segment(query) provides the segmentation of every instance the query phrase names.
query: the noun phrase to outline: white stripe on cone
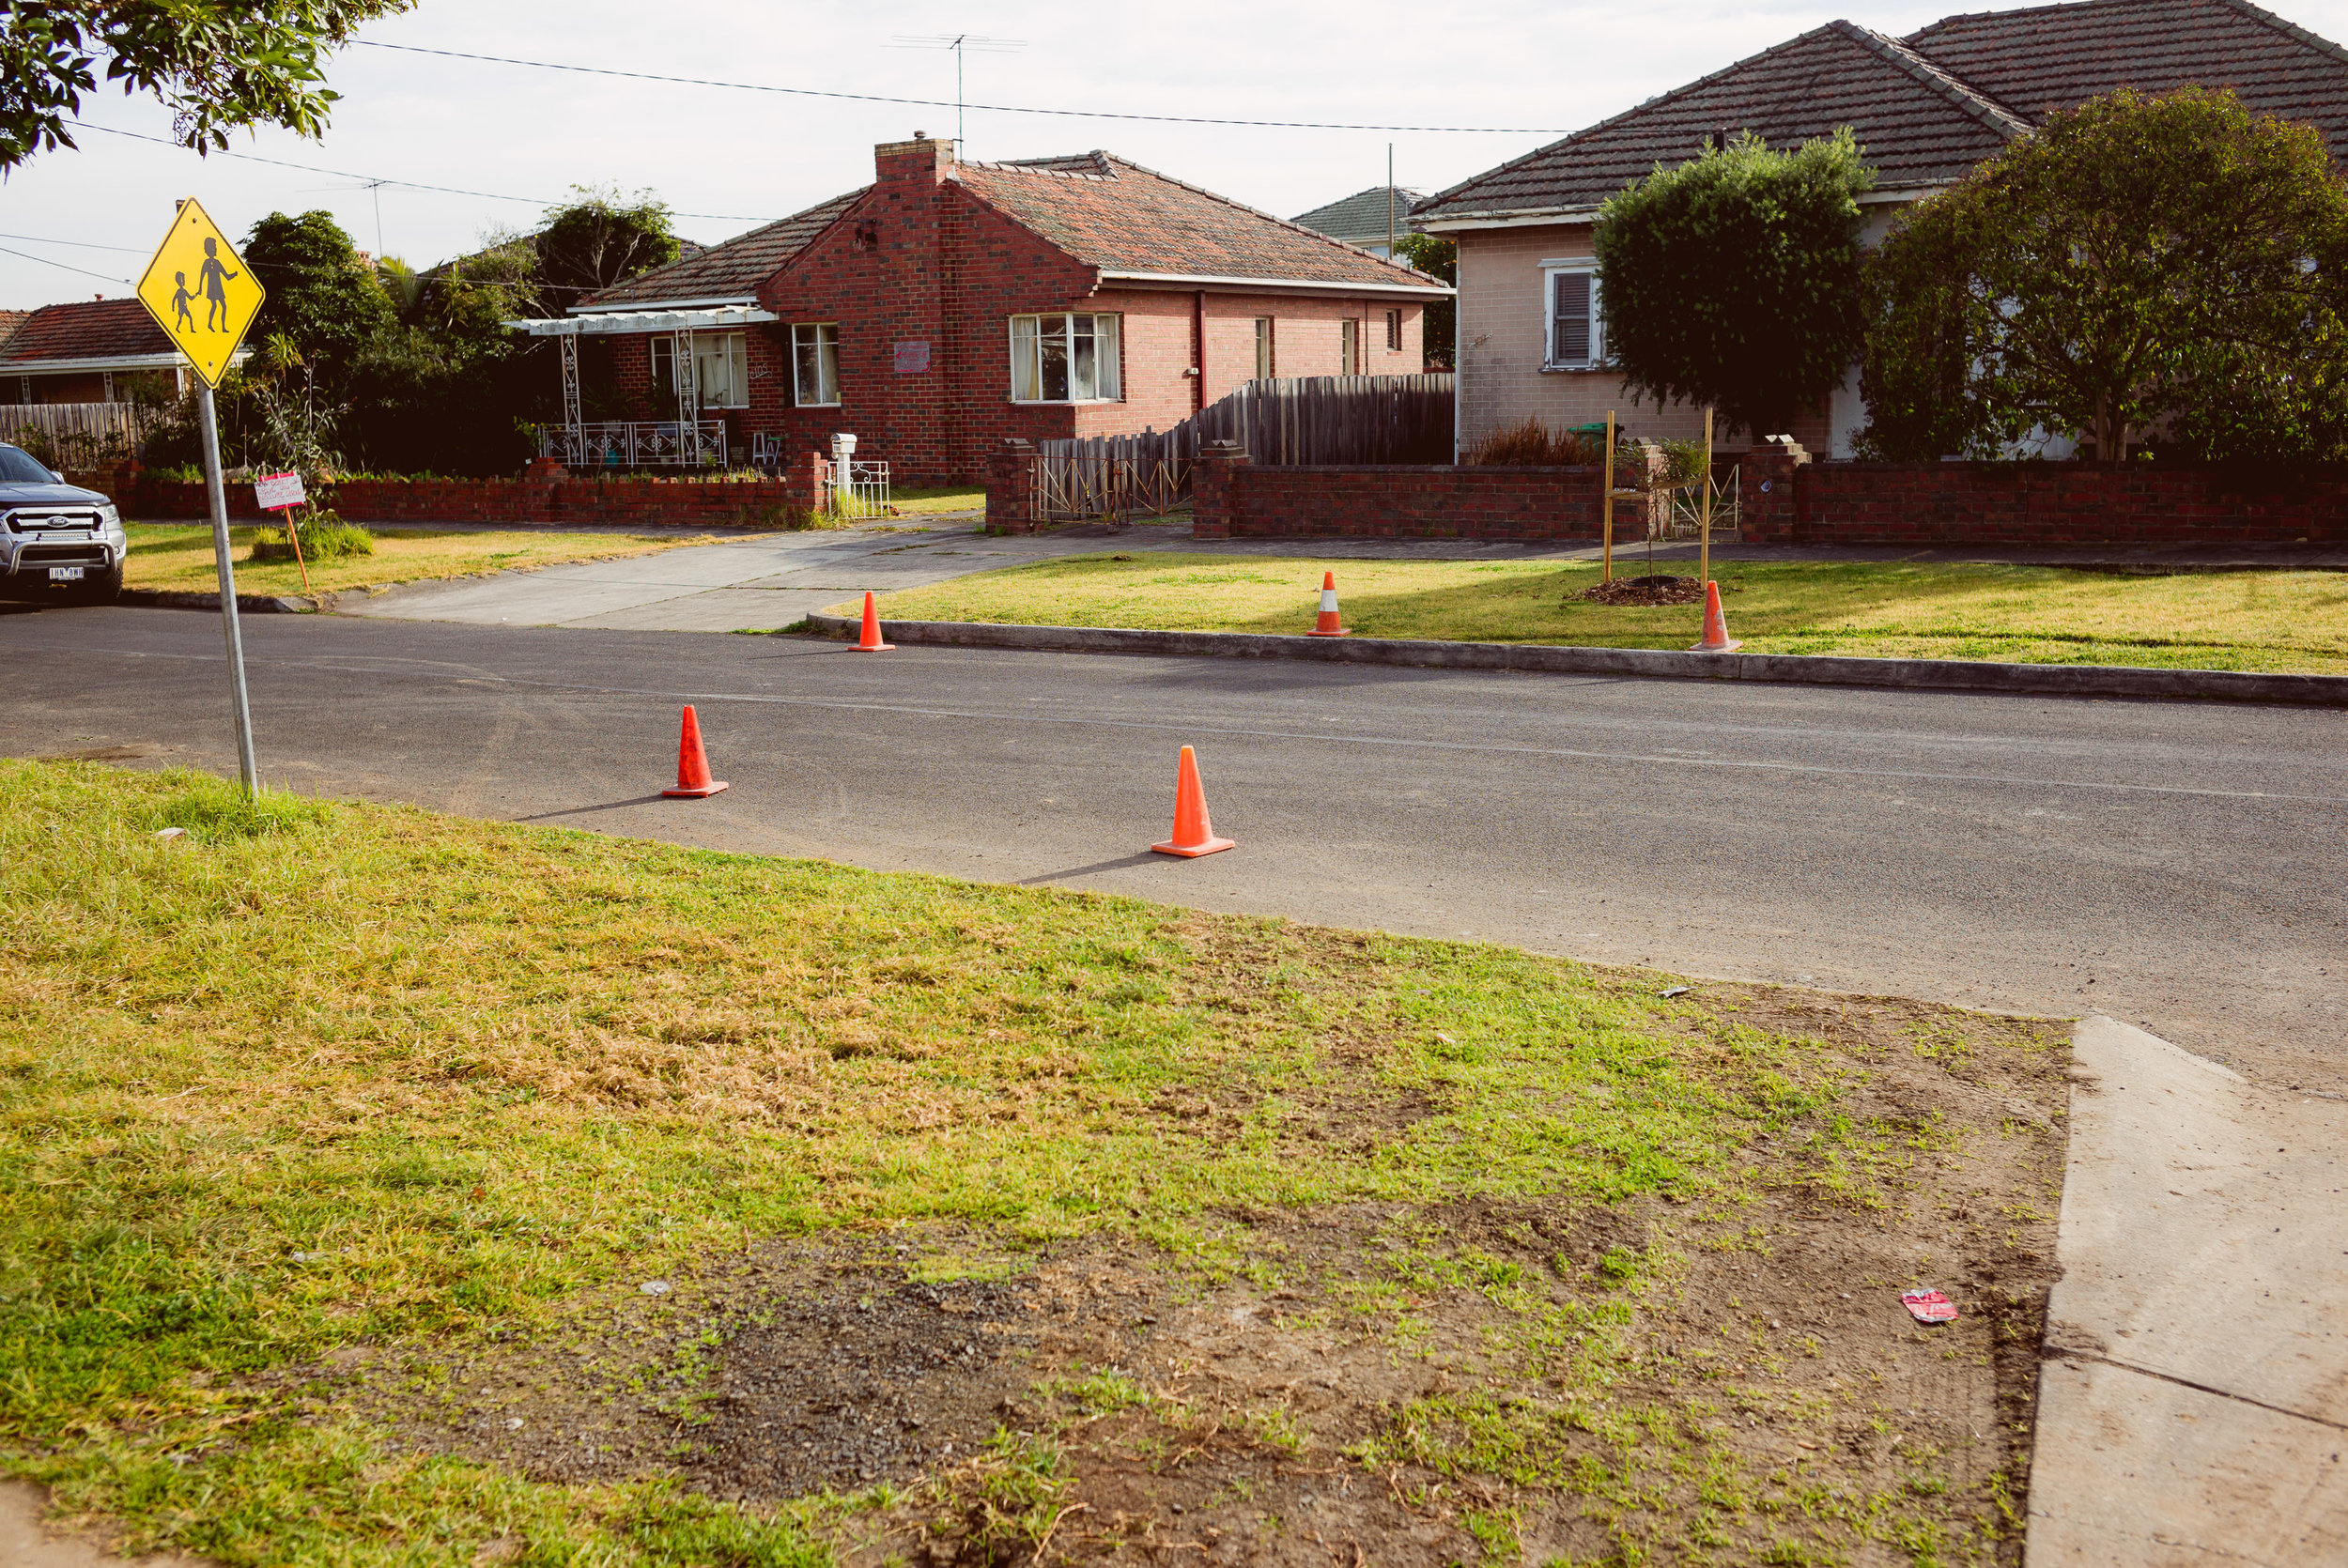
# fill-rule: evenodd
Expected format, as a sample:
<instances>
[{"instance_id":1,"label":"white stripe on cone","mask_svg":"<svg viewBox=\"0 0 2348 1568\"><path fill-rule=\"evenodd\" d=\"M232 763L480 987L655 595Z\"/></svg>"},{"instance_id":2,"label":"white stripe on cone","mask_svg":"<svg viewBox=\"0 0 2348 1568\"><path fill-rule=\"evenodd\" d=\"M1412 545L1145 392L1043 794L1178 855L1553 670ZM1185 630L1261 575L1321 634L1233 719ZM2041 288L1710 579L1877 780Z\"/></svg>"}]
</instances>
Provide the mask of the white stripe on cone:
<instances>
[{"instance_id":1,"label":"white stripe on cone","mask_svg":"<svg viewBox=\"0 0 2348 1568\"><path fill-rule=\"evenodd\" d=\"M1332 588L1325 588L1321 592L1320 611L1323 614L1330 614L1337 612L1338 607L1336 592Z\"/></svg>"}]
</instances>

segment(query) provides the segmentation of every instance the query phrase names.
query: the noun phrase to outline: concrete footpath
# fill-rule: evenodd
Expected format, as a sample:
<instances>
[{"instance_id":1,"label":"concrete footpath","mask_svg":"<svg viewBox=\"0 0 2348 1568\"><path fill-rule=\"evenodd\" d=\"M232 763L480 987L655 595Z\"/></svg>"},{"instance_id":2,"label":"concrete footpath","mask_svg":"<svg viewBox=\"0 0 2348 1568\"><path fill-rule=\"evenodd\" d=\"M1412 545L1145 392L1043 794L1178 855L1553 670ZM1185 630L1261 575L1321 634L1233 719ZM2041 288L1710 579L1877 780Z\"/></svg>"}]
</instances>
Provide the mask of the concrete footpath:
<instances>
[{"instance_id":1,"label":"concrete footpath","mask_svg":"<svg viewBox=\"0 0 2348 1568\"><path fill-rule=\"evenodd\" d=\"M2027 1568L2161 1568L2232 1563L2312 1568L2348 1563L2348 1099L2252 1086L2229 1069L2110 1018L2094 1014L2077 1025L2066 1176L2057 1248L2062 1274L2051 1296L2029 1500Z\"/></svg>"}]
</instances>

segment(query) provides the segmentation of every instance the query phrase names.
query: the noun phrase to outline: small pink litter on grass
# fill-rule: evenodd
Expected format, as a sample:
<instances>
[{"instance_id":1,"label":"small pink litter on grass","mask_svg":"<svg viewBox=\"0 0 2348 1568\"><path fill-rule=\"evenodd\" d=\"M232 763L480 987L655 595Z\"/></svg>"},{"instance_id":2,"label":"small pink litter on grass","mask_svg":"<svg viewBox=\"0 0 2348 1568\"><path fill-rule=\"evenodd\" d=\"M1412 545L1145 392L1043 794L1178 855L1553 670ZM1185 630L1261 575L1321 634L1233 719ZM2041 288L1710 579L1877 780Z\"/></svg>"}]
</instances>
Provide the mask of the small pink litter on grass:
<instances>
[{"instance_id":1,"label":"small pink litter on grass","mask_svg":"<svg viewBox=\"0 0 2348 1568\"><path fill-rule=\"evenodd\" d=\"M1902 1302L1918 1323L1934 1324L1953 1321L1959 1315L1956 1306L1939 1290L1904 1292L1901 1298Z\"/></svg>"}]
</instances>

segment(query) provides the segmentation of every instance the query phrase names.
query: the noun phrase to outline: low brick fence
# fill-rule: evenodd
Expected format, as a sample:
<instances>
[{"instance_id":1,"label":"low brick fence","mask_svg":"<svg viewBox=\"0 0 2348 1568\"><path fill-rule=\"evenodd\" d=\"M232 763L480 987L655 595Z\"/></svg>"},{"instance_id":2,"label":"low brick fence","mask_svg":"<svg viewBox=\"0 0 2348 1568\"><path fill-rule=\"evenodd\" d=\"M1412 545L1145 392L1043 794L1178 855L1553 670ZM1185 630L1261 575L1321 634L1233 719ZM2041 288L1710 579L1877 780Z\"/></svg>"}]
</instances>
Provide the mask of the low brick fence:
<instances>
[{"instance_id":1,"label":"low brick fence","mask_svg":"<svg viewBox=\"0 0 2348 1568\"><path fill-rule=\"evenodd\" d=\"M1744 482L1744 541L1829 545L2032 547L2086 545L2171 546L2208 543L2348 544L2348 469L2334 468L2288 476L2261 475L2251 470L2136 463L1943 462L1923 464L1811 463L1772 476L1792 481L1760 497L1749 470Z\"/></svg>"},{"instance_id":2,"label":"low brick fence","mask_svg":"<svg viewBox=\"0 0 2348 1568\"><path fill-rule=\"evenodd\" d=\"M1737 455L1743 542L1787 544L2029 548L2103 545L2155 547L2211 544L2348 545L2348 465L2280 476L2241 469L2133 463L1944 462L1902 464L1814 463L1797 448L1769 447ZM1537 541L1595 541L1601 531L1603 471L1594 467L1559 468L1256 465L1228 443L1209 443L1197 461L1193 480L1195 537L1380 537ZM1016 531L1035 526L1026 512L1033 454L1024 442L1007 442L990 463L988 528ZM1645 538L1636 500L1622 500L1615 511L1617 542Z\"/></svg>"},{"instance_id":3,"label":"low brick fence","mask_svg":"<svg viewBox=\"0 0 2348 1568\"><path fill-rule=\"evenodd\" d=\"M812 509L818 500L818 459L811 457L772 479L743 481L681 479L531 477L519 479L388 481L352 480L320 487L317 500L354 523L451 524L470 526L594 524L687 529L784 524ZM68 476L70 481L112 495L127 515L139 519L203 518L210 515L206 485L117 473ZM229 515L241 520L263 519L249 482L224 487Z\"/></svg>"}]
</instances>

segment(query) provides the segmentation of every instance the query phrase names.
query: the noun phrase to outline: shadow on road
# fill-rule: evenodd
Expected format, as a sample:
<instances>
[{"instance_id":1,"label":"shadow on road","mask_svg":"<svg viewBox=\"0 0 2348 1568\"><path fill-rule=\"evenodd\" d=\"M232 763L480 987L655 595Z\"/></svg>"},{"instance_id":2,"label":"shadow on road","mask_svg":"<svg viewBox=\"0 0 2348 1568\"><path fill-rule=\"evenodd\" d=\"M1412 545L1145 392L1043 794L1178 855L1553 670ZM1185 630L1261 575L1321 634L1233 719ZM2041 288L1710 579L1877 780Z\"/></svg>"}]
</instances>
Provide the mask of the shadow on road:
<instances>
[{"instance_id":1,"label":"shadow on road","mask_svg":"<svg viewBox=\"0 0 2348 1568\"><path fill-rule=\"evenodd\" d=\"M658 803L666 797L657 792L652 794L614 802L566 808L511 819L518 822L541 822L569 816L605 811L637 806Z\"/></svg>"},{"instance_id":2,"label":"shadow on road","mask_svg":"<svg viewBox=\"0 0 2348 1568\"><path fill-rule=\"evenodd\" d=\"M1020 881L1013 885L1031 886L1052 883L1063 879L1147 864L1161 863L1163 858L1154 853L1146 851L1118 858L1054 871Z\"/></svg>"}]
</instances>

